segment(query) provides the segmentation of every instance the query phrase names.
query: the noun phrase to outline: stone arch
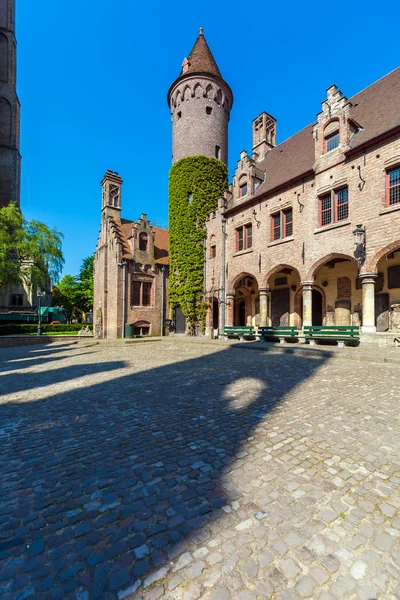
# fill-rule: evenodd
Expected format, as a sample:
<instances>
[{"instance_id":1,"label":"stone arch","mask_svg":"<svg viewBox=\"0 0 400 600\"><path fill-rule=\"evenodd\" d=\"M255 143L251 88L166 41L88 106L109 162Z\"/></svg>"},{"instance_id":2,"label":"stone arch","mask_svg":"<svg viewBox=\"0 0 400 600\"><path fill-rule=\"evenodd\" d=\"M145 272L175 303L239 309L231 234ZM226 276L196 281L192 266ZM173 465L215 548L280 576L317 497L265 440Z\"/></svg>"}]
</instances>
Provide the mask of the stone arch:
<instances>
[{"instance_id":1,"label":"stone arch","mask_svg":"<svg viewBox=\"0 0 400 600\"><path fill-rule=\"evenodd\" d=\"M175 106L176 106L180 104L182 100L182 94L180 90L178 90L175 97Z\"/></svg>"},{"instance_id":2,"label":"stone arch","mask_svg":"<svg viewBox=\"0 0 400 600\"><path fill-rule=\"evenodd\" d=\"M187 83L183 91L182 96L182 101L184 100L188 100L192 94L192 90L191 88Z\"/></svg>"},{"instance_id":3,"label":"stone arch","mask_svg":"<svg viewBox=\"0 0 400 600\"><path fill-rule=\"evenodd\" d=\"M193 92L193 96L196 98L200 98L202 95L203 91L203 87L200 82L197 82L194 87Z\"/></svg>"},{"instance_id":4,"label":"stone arch","mask_svg":"<svg viewBox=\"0 0 400 600\"><path fill-rule=\"evenodd\" d=\"M215 95L214 99L218 105L222 105L223 95L221 89L218 89Z\"/></svg>"},{"instance_id":5,"label":"stone arch","mask_svg":"<svg viewBox=\"0 0 400 600\"><path fill-rule=\"evenodd\" d=\"M337 131L340 131L340 123L339 118L335 117L331 119L324 125L323 132L324 137L328 136Z\"/></svg>"},{"instance_id":6,"label":"stone arch","mask_svg":"<svg viewBox=\"0 0 400 600\"><path fill-rule=\"evenodd\" d=\"M302 313L302 304L303 290L301 286L296 292L294 300L294 323L300 330L302 327L302 320L303 322ZM316 285L312 285L312 289L320 293L322 297L322 320L325 324L326 314L326 295L324 291L320 286Z\"/></svg>"},{"instance_id":7,"label":"stone arch","mask_svg":"<svg viewBox=\"0 0 400 600\"><path fill-rule=\"evenodd\" d=\"M2 33L0 33L0 80L4 82L8 82L8 40L6 36Z\"/></svg>"},{"instance_id":8,"label":"stone arch","mask_svg":"<svg viewBox=\"0 0 400 600\"><path fill-rule=\"evenodd\" d=\"M270 278L277 273L283 269L290 269L296 271L299 276L299 277L301 281L301 276L299 270L291 265L280 263L274 267L269 270L263 279L263 281L264 287L268 287L268 283Z\"/></svg>"},{"instance_id":9,"label":"stone arch","mask_svg":"<svg viewBox=\"0 0 400 600\"><path fill-rule=\"evenodd\" d=\"M228 283L227 288L227 295L234 295L235 293L235 289L238 282L242 279L246 277L250 277L254 279L259 287L259 284L257 278L252 274L248 272L241 272L240 274L235 277Z\"/></svg>"},{"instance_id":10,"label":"stone arch","mask_svg":"<svg viewBox=\"0 0 400 600\"><path fill-rule=\"evenodd\" d=\"M342 259L350 261L356 264L358 270L357 260L356 262L355 258L349 255L338 253L331 253L316 261L308 272L307 277L307 281L314 281L316 272L318 269L320 267L332 260L337 259Z\"/></svg>"},{"instance_id":11,"label":"stone arch","mask_svg":"<svg viewBox=\"0 0 400 600\"><path fill-rule=\"evenodd\" d=\"M11 145L12 121L12 108L10 102L5 98L0 98L0 144Z\"/></svg>"},{"instance_id":12,"label":"stone arch","mask_svg":"<svg viewBox=\"0 0 400 600\"><path fill-rule=\"evenodd\" d=\"M211 83L210 83L206 86L204 94L206 96L204 97L211 98L212 96L213 87Z\"/></svg>"},{"instance_id":13,"label":"stone arch","mask_svg":"<svg viewBox=\"0 0 400 600\"><path fill-rule=\"evenodd\" d=\"M400 239L396 241L389 244L376 253L373 258L369 261L368 265L367 272L377 272L378 262L385 256L390 253L400 249Z\"/></svg>"}]
</instances>

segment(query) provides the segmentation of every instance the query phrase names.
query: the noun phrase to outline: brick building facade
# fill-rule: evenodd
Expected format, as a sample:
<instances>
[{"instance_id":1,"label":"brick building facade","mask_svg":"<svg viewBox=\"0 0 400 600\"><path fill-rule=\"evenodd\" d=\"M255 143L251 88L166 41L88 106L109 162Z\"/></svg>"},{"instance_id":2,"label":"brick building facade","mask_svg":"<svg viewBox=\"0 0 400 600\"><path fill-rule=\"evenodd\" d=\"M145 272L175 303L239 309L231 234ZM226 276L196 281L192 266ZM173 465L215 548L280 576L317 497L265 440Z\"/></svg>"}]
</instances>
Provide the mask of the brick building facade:
<instances>
[{"instance_id":1,"label":"brick building facade","mask_svg":"<svg viewBox=\"0 0 400 600\"><path fill-rule=\"evenodd\" d=\"M276 120L265 112L253 121L253 151L251 156L242 151L232 183L207 223L206 295L209 303L208 327L220 327L224 316L227 325L345 325L360 325L364 333L400 331L400 102L400 67L348 100L335 86L329 87L316 121L281 144L276 145Z\"/></svg>"},{"instance_id":2,"label":"brick building facade","mask_svg":"<svg viewBox=\"0 0 400 600\"><path fill-rule=\"evenodd\" d=\"M107 338L123 337L127 334L126 325L132 325L132 335L160 335L162 328L161 324L168 312L167 290L168 284L168 230L151 226L144 213L136 222L121 218L121 204L122 180L118 173L108 170L102 181L102 195L101 228L94 260L94 328L96 337Z\"/></svg>"},{"instance_id":3,"label":"brick building facade","mask_svg":"<svg viewBox=\"0 0 400 600\"><path fill-rule=\"evenodd\" d=\"M277 146L277 121L265 111L252 122L253 142L252 154L242 151L232 182L206 223L205 298L208 305L207 326L219 330L225 325L350 325L360 325L364 334L400 330L400 102L400 72L398 68L348 100L336 86L329 87L320 113L312 124ZM123 323L148 323L150 334L159 332L161 266L168 267L167 232L150 227L144 217L136 223L120 220L120 208L106 195L109 183L120 188L121 180L108 171L103 182L102 228L95 258L95 313L98 317L98 334L109 337L121 335ZM172 119L173 163L182 158L199 155L217 158L226 164L228 152L228 125L233 99L232 91L223 78L201 31L178 77L169 88L168 101ZM150 308L139 305L132 308L132 297L140 298L144 288L135 282L152 280L154 305ZM154 240L154 260L150 248L145 256L137 248L141 228ZM122 289L126 289L126 314L122 315ZM166 253L160 260L156 254L162 251Z\"/></svg>"}]
</instances>

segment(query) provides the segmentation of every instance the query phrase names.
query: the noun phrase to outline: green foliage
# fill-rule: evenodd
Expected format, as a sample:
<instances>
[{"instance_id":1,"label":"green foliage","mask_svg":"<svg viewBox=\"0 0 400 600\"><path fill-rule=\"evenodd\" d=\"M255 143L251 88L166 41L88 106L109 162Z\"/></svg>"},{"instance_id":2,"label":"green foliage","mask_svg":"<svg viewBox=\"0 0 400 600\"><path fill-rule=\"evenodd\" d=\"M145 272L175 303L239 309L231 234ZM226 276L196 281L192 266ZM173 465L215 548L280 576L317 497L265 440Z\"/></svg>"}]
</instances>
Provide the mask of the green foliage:
<instances>
[{"instance_id":1,"label":"green foliage","mask_svg":"<svg viewBox=\"0 0 400 600\"><path fill-rule=\"evenodd\" d=\"M170 263L169 296L171 305L179 303L188 323L190 335L195 335L199 329L204 330L206 309L203 299L204 267L204 241L206 237L205 222L210 212L216 210L218 199L227 187L227 166L216 159L203 156L195 156L182 159L173 165L170 171L169 186L169 241ZM191 201L188 200L191 193Z\"/></svg>"},{"instance_id":2,"label":"green foliage","mask_svg":"<svg viewBox=\"0 0 400 600\"><path fill-rule=\"evenodd\" d=\"M0 325L0 335L10 335L37 334L37 324L20 324L10 325L6 324L4 325ZM81 330L84 326L88 326L92 330L92 325L71 323L73 324L42 324L42 332L45 333L74 332L76 333Z\"/></svg>"},{"instance_id":3,"label":"green foliage","mask_svg":"<svg viewBox=\"0 0 400 600\"><path fill-rule=\"evenodd\" d=\"M61 272L64 261L62 250L62 234L55 229L51 229L43 223L38 221L26 221L19 209L13 202L0 209L0 280L1 284L14 283L23 283L29 286L38 287L47 287L48 275L56 282Z\"/></svg>"},{"instance_id":4,"label":"green foliage","mask_svg":"<svg viewBox=\"0 0 400 600\"><path fill-rule=\"evenodd\" d=\"M83 260L78 276L65 275L56 287L53 288L53 295L52 300L53 306L61 306L66 309L68 319L80 316L85 313L93 310L93 269L94 255Z\"/></svg>"}]
</instances>

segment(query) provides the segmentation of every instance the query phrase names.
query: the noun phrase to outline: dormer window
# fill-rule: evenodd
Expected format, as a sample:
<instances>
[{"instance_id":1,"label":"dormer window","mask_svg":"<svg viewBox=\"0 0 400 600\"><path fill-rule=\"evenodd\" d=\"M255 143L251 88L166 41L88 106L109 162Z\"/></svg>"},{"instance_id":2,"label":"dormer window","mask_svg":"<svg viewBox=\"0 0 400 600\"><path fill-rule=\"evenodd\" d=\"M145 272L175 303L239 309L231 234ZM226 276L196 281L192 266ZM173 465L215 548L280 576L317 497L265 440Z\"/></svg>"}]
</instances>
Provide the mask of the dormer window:
<instances>
[{"instance_id":1,"label":"dormer window","mask_svg":"<svg viewBox=\"0 0 400 600\"><path fill-rule=\"evenodd\" d=\"M139 236L139 250L142 251L147 252L148 250L148 234L144 232L141 232Z\"/></svg>"},{"instance_id":2,"label":"dormer window","mask_svg":"<svg viewBox=\"0 0 400 600\"><path fill-rule=\"evenodd\" d=\"M324 151L329 152L337 148L339 145L340 138L339 133L339 122L336 120L330 123L325 127L324 134Z\"/></svg>"}]
</instances>

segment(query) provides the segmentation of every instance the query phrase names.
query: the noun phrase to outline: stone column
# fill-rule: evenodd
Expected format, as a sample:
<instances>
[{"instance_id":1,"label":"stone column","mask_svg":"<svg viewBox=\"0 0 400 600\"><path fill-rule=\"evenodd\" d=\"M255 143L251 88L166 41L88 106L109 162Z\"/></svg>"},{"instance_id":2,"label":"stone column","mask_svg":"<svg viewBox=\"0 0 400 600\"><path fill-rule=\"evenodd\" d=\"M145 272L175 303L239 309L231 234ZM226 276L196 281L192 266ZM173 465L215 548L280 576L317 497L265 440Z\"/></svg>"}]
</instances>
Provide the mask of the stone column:
<instances>
[{"instance_id":1,"label":"stone column","mask_svg":"<svg viewBox=\"0 0 400 600\"><path fill-rule=\"evenodd\" d=\"M267 288L260 288L259 292L260 306L260 326L267 326L268 312L268 292Z\"/></svg>"},{"instance_id":2,"label":"stone column","mask_svg":"<svg viewBox=\"0 0 400 600\"><path fill-rule=\"evenodd\" d=\"M312 326L312 287L314 283L313 281L307 281L301 283L302 287L303 299L303 326Z\"/></svg>"},{"instance_id":3,"label":"stone column","mask_svg":"<svg viewBox=\"0 0 400 600\"><path fill-rule=\"evenodd\" d=\"M375 318L375 280L377 277L377 273L365 273L359 275L362 285L362 326L361 331L364 333L376 333Z\"/></svg>"},{"instance_id":4,"label":"stone column","mask_svg":"<svg viewBox=\"0 0 400 600\"><path fill-rule=\"evenodd\" d=\"M226 325L229 326L233 326L234 324L234 307L235 295L233 294L227 294L226 297L227 304L226 317Z\"/></svg>"}]
</instances>

